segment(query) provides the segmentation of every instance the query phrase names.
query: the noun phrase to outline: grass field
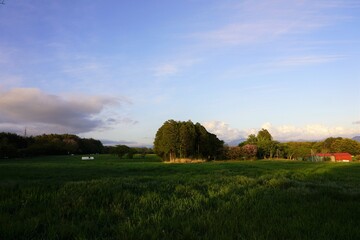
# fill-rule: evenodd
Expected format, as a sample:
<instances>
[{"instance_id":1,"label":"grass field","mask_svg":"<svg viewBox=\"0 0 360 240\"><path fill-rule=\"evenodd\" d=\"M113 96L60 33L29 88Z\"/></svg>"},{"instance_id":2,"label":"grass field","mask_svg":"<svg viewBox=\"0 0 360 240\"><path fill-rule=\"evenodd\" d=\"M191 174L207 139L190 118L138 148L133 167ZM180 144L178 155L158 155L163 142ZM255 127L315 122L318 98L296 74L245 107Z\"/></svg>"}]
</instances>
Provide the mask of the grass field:
<instances>
[{"instance_id":1,"label":"grass field","mask_svg":"<svg viewBox=\"0 0 360 240\"><path fill-rule=\"evenodd\" d=\"M197 164L162 164L155 156L149 156L145 159L121 160L109 155L99 155L92 161L81 161L79 156L32 158L34 159L0 160L0 239L360 239L360 163L318 163L277 161L213 162Z\"/></svg>"}]
</instances>

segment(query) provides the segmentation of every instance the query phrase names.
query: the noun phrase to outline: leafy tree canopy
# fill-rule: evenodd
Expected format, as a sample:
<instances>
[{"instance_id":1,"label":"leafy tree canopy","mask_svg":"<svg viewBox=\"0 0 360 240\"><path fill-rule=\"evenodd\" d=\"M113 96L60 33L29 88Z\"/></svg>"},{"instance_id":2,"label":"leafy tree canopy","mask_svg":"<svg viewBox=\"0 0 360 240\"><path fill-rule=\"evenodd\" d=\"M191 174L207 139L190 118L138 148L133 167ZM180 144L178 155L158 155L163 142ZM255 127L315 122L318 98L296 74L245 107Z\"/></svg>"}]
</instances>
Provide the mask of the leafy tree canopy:
<instances>
[{"instance_id":1,"label":"leafy tree canopy","mask_svg":"<svg viewBox=\"0 0 360 240\"><path fill-rule=\"evenodd\" d=\"M159 128L156 134L154 144L154 151L165 160L173 160L177 158L190 158L213 159L221 156L224 142L218 139L216 135L210 133L199 123L194 124L191 120L186 122L182 121L168 120Z\"/></svg>"},{"instance_id":2,"label":"leafy tree canopy","mask_svg":"<svg viewBox=\"0 0 360 240\"><path fill-rule=\"evenodd\" d=\"M256 137L258 142L267 141L272 141L273 139L271 135L267 129L261 129L258 133Z\"/></svg>"}]
</instances>

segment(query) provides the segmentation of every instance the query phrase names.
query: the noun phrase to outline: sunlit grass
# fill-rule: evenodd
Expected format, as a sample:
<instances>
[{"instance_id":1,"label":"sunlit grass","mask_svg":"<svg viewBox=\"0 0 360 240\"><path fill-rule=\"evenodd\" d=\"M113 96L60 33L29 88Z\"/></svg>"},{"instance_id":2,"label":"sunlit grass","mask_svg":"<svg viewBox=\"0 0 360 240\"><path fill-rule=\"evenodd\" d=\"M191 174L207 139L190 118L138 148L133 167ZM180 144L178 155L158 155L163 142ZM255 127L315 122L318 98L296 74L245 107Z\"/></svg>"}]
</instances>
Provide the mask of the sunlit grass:
<instances>
[{"instance_id":1,"label":"sunlit grass","mask_svg":"<svg viewBox=\"0 0 360 240\"><path fill-rule=\"evenodd\" d=\"M0 239L244 239L359 239L358 216L360 216L360 164L290 162L286 161L216 162L193 164L163 164L154 156L144 159L119 159L111 155L99 156L93 161L81 161L79 156L57 157L0 161Z\"/></svg>"}]
</instances>

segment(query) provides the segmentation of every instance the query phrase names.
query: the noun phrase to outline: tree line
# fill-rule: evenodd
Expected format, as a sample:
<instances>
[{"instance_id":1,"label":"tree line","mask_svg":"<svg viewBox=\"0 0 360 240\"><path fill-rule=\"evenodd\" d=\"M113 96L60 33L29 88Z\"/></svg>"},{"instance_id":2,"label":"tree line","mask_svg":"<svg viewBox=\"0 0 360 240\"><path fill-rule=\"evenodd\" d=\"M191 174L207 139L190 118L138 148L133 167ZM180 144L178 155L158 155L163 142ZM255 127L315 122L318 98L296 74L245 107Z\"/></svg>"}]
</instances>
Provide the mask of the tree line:
<instances>
[{"instance_id":1,"label":"tree line","mask_svg":"<svg viewBox=\"0 0 360 240\"><path fill-rule=\"evenodd\" d=\"M124 145L108 146L104 146L101 141L91 138L81 138L76 135L68 134L45 134L37 136L22 136L12 133L0 132L0 158L32 157L33 156L60 155L83 154L98 154L102 153L109 154L113 154L121 157L133 158L134 154L137 154L144 158L146 154L154 153L151 148L141 147L131 147Z\"/></svg>"},{"instance_id":2,"label":"tree line","mask_svg":"<svg viewBox=\"0 0 360 240\"><path fill-rule=\"evenodd\" d=\"M130 147L126 145L117 145L115 146L106 146L105 148L107 153L111 154L116 155L120 158L122 158L133 159L135 154L139 155L141 159L142 158L145 158L146 154L153 154L153 150L151 148L143 147Z\"/></svg>"},{"instance_id":3,"label":"tree line","mask_svg":"<svg viewBox=\"0 0 360 240\"><path fill-rule=\"evenodd\" d=\"M182 121L168 120L159 128L156 134L154 144L154 151L165 160L173 160L177 158L206 159L205 160L215 159L234 160L261 159L289 159L306 160L312 155L318 153L325 153L346 152L360 159L360 142L351 139L338 137L329 137L323 141L285 142L281 142L274 140L272 136L268 130L262 129L256 134L250 134L245 141L234 147L227 146L213 134L208 132L199 122L195 124L190 121L184 122Z\"/></svg>"},{"instance_id":4,"label":"tree line","mask_svg":"<svg viewBox=\"0 0 360 240\"><path fill-rule=\"evenodd\" d=\"M10 133L0 132L0 158L28 157L29 156L55 155L78 154L91 154L102 153L105 149L101 141L90 138L81 138L75 135L69 134L45 134L37 136L20 136L14 133Z\"/></svg>"},{"instance_id":5,"label":"tree line","mask_svg":"<svg viewBox=\"0 0 360 240\"><path fill-rule=\"evenodd\" d=\"M228 159L247 159L251 158L264 159L270 159L275 158L304 160L317 153L327 153L346 152L359 158L360 152L360 142L348 138L336 137L330 137L322 141L284 142L275 141L267 129L261 129L256 135L254 134L249 135L247 139L236 147L226 147L226 155ZM251 155L245 150L251 148L253 150Z\"/></svg>"},{"instance_id":6,"label":"tree line","mask_svg":"<svg viewBox=\"0 0 360 240\"><path fill-rule=\"evenodd\" d=\"M360 142L351 139L338 137L329 137L323 141L285 142L275 141L267 129L262 129L256 134L249 135L247 139L235 147L226 146L223 141L218 139L216 135L208 132L199 122L195 124L191 121L182 121L168 120L157 131L154 142L154 149L148 148L139 148L129 147L125 145L105 146L98 140L90 138L81 138L75 135L69 134L45 134L37 136L22 136L12 133L0 132L0 158L26 157L48 155L88 154L105 153L114 154L120 157L133 158L135 153L143 157L147 154L155 152L166 161L179 158L202 159L208 160L225 159L241 160L252 159L270 159L274 158L283 159L297 159L299 160L309 158L312 154L321 153L348 152L360 160Z\"/></svg>"}]
</instances>

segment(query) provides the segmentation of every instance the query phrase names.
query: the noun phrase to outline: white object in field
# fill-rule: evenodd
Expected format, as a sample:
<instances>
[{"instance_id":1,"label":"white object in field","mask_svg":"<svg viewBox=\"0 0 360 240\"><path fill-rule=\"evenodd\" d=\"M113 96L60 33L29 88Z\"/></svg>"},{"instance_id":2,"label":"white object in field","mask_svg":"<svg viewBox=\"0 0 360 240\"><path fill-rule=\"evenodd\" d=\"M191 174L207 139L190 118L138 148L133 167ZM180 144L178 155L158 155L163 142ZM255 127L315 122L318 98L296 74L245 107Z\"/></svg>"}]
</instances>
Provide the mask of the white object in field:
<instances>
[{"instance_id":1,"label":"white object in field","mask_svg":"<svg viewBox=\"0 0 360 240\"><path fill-rule=\"evenodd\" d=\"M82 157L82 160L94 160L94 157L90 157L86 156L87 157Z\"/></svg>"}]
</instances>

